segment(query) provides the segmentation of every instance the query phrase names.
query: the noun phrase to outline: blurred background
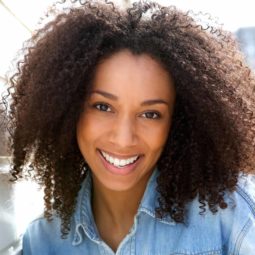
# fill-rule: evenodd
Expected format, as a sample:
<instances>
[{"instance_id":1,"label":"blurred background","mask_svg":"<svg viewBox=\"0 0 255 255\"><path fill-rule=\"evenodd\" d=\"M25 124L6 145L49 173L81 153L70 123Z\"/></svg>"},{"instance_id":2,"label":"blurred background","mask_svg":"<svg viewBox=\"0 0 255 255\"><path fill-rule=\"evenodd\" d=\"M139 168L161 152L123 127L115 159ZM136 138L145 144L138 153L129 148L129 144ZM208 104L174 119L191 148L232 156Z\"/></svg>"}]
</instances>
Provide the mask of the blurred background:
<instances>
[{"instance_id":1,"label":"blurred background","mask_svg":"<svg viewBox=\"0 0 255 255\"><path fill-rule=\"evenodd\" d=\"M0 255L5 255L16 254L20 247L20 238L26 227L29 222L40 215L43 210L43 197L42 192L36 184L30 181L22 181L17 184L12 184L8 181L10 177L8 173L10 156L7 149L6 134L3 130L0 130ZM22 48L23 42L28 39L33 31L37 28L41 17L45 16L46 12L50 10L54 0L0 0L0 89L1 95L6 89L8 72L12 67L12 61L17 56L18 50ZM174 5L178 8L185 11L191 10L195 13L209 13L218 24L222 24L223 28L230 31L235 35L246 58L248 64L254 71L255 67L255 27L254 0L248 0L224 1L216 0L212 1L206 0L155 0L162 5ZM134 0L111 0L116 4L125 8L131 6Z\"/></svg>"}]
</instances>

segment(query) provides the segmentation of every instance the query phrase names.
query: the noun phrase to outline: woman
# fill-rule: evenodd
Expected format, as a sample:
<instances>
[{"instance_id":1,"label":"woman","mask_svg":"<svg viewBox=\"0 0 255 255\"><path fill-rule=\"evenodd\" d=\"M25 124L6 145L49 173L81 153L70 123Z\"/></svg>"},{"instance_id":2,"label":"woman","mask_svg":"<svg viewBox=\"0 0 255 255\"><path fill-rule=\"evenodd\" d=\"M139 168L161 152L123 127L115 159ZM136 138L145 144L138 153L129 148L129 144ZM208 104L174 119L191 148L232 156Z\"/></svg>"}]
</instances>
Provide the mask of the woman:
<instances>
[{"instance_id":1,"label":"woman","mask_svg":"<svg viewBox=\"0 0 255 255\"><path fill-rule=\"evenodd\" d=\"M155 3L137 3L127 10L119 10L111 3L86 3L79 8L67 9L32 37L23 62L19 63L19 70L12 80L12 102L10 110L10 127L12 138L13 159L12 176L18 179L27 168L44 188L45 213L43 218L34 221L28 228L23 241L23 254L151 254L155 255L184 254L255 254L255 196L253 175L246 174L254 169L254 140L255 136L254 109L254 79L229 33L210 27L206 28L198 24L188 15L173 8L162 7Z\"/></svg>"}]
</instances>

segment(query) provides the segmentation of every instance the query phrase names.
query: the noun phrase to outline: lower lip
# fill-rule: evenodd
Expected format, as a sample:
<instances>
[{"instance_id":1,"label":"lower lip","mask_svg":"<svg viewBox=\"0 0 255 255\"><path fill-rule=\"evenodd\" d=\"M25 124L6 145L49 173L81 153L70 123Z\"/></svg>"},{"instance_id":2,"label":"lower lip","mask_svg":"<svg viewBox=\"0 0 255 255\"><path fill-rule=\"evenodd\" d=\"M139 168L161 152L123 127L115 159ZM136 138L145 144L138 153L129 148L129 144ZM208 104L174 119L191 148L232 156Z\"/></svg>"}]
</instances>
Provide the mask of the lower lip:
<instances>
[{"instance_id":1,"label":"lower lip","mask_svg":"<svg viewBox=\"0 0 255 255\"><path fill-rule=\"evenodd\" d=\"M141 155L135 163L127 165L127 166L119 168L111 164L103 157L99 151L98 152L98 153L100 157L105 168L110 172L116 175L127 175L134 171L137 166L140 162L142 158Z\"/></svg>"}]
</instances>

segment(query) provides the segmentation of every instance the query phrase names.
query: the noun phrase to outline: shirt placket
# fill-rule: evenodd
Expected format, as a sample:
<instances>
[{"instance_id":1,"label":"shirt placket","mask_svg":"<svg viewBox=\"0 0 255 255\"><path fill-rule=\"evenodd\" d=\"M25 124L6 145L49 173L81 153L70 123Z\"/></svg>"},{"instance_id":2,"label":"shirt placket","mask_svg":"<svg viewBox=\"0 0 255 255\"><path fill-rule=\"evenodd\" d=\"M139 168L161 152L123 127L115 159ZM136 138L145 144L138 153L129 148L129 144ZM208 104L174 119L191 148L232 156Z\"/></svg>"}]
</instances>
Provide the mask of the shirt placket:
<instances>
[{"instance_id":1,"label":"shirt placket","mask_svg":"<svg viewBox=\"0 0 255 255\"><path fill-rule=\"evenodd\" d=\"M137 227L138 221L138 216L136 216L134 222L134 223L131 229L124 239L121 242L115 254L112 250L105 242L101 241L99 245L99 247L100 255L135 255L135 235Z\"/></svg>"}]
</instances>

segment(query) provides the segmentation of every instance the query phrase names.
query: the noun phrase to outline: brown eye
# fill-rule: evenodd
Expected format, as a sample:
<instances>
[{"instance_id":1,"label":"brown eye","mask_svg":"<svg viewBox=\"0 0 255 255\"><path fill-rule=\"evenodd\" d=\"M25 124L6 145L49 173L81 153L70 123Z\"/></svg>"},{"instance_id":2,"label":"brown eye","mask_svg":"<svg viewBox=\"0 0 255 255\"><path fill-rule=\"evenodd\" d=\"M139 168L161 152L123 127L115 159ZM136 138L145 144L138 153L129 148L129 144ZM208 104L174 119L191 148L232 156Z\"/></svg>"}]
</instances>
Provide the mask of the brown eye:
<instances>
[{"instance_id":1,"label":"brown eye","mask_svg":"<svg viewBox=\"0 0 255 255\"><path fill-rule=\"evenodd\" d=\"M111 109L109 105L108 104L100 103L96 103L98 104L94 104L93 107L94 107L100 111L109 112L111 112Z\"/></svg>"},{"instance_id":2,"label":"brown eye","mask_svg":"<svg viewBox=\"0 0 255 255\"><path fill-rule=\"evenodd\" d=\"M144 117L148 119L158 119L162 116L157 112L146 112L142 114L142 117Z\"/></svg>"}]
</instances>

